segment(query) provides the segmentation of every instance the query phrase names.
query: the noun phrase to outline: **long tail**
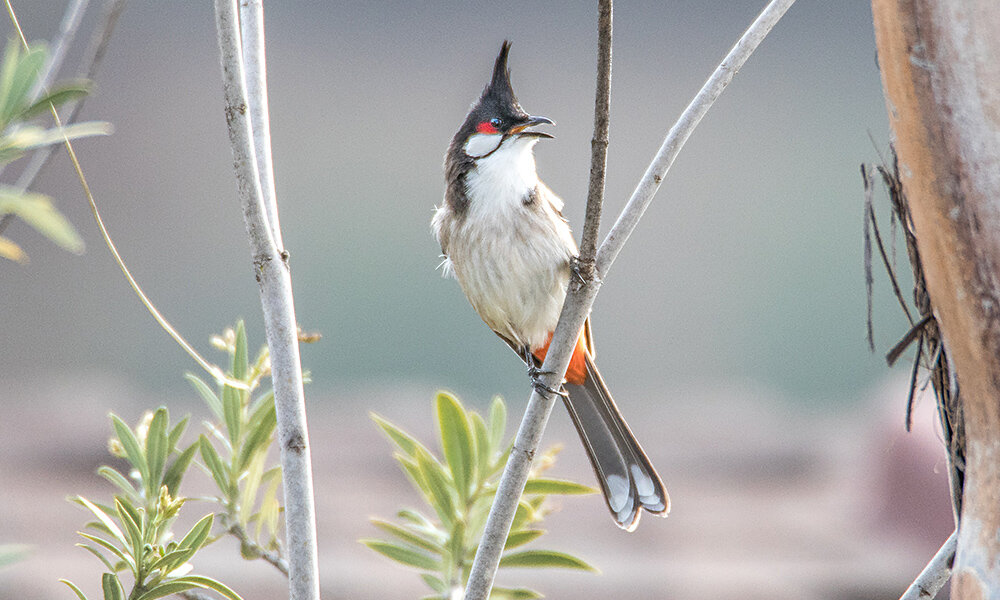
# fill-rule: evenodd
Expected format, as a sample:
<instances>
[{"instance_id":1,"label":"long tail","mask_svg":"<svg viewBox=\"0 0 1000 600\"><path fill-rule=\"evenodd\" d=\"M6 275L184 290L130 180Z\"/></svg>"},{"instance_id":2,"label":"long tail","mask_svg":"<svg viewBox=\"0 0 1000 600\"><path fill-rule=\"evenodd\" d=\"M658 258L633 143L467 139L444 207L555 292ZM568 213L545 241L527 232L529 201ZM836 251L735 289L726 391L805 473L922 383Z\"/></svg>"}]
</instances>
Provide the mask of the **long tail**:
<instances>
[{"instance_id":1,"label":"long tail","mask_svg":"<svg viewBox=\"0 0 1000 600\"><path fill-rule=\"evenodd\" d=\"M637 528L641 508L664 517L670 509L669 497L661 480L622 416L589 353L584 352L586 359L586 377L582 384L566 383L565 388L568 393L565 403L585 447L609 508L617 525L630 532Z\"/></svg>"}]
</instances>

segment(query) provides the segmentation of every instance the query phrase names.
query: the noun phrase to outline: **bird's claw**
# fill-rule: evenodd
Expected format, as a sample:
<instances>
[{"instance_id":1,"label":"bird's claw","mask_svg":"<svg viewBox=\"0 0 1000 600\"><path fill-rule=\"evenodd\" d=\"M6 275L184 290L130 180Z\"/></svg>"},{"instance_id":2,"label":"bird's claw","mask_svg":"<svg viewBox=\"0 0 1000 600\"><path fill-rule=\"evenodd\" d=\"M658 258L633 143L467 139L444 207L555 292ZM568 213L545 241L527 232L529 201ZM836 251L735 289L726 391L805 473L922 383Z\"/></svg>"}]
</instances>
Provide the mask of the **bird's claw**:
<instances>
[{"instance_id":1,"label":"bird's claw","mask_svg":"<svg viewBox=\"0 0 1000 600\"><path fill-rule=\"evenodd\" d=\"M560 387L559 389L555 389L549 386L541 379L540 375L551 374L551 372L545 371L539 371L536 368L534 374L531 374L531 384L535 391L543 395L554 395L562 397L564 399L568 399L568 393Z\"/></svg>"}]
</instances>

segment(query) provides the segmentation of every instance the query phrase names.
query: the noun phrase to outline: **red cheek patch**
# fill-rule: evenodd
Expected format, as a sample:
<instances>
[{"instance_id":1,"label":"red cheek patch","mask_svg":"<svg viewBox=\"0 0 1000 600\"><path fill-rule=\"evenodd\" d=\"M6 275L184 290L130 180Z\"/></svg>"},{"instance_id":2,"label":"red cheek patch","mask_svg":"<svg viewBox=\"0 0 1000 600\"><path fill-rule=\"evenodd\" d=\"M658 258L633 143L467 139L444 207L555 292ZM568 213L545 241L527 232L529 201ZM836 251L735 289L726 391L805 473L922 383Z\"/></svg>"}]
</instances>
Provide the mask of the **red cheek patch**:
<instances>
[{"instance_id":1,"label":"red cheek patch","mask_svg":"<svg viewBox=\"0 0 1000 600\"><path fill-rule=\"evenodd\" d=\"M498 129L492 125L489 121L485 121L478 124L476 128L477 133L488 134L495 134L499 133Z\"/></svg>"}]
</instances>

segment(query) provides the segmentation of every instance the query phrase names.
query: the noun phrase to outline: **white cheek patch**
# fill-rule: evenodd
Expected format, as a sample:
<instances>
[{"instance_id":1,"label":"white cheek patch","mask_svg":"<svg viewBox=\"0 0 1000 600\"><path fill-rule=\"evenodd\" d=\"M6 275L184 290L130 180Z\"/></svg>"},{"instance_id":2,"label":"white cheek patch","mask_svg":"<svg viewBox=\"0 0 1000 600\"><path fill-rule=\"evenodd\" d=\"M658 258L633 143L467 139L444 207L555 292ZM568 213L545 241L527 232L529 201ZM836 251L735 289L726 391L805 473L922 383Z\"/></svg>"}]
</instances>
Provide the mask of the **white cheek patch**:
<instances>
[{"instance_id":1,"label":"white cheek patch","mask_svg":"<svg viewBox=\"0 0 1000 600\"><path fill-rule=\"evenodd\" d=\"M481 157L497 149L502 140L502 134L483 134L477 133L472 135L466 143L464 149L467 155L474 157Z\"/></svg>"}]
</instances>

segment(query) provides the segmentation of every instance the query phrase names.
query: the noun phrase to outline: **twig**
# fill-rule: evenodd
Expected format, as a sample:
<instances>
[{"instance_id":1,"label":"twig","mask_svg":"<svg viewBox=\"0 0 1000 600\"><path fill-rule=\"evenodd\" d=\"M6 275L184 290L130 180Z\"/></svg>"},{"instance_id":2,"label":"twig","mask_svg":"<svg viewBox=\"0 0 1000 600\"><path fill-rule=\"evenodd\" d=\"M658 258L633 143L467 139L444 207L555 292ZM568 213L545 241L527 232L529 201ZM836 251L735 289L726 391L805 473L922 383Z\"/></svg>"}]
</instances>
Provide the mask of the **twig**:
<instances>
[{"instance_id":1,"label":"twig","mask_svg":"<svg viewBox=\"0 0 1000 600\"><path fill-rule=\"evenodd\" d=\"M175 594L188 600L214 600L216 599L212 596L203 592L198 591L194 589L191 589Z\"/></svg>"},{"instance_id":2,"label":"twig","mask_svg":"<svg viewBox=\"0 0 1000 600\"><path fill-rule=\"evenodd\" d=\"M957 545L958 531L957 529L949 537L930 561L902 596L899 600L933 600L951 575Z\"/></svg>"},{"instance_id":3,"label":"twig","mask_svg":"<svg viewBox=\"0 0 1000 600\"><path fill-rule=\"evenodd\" d=\"M289 575L288 562L276 552L269 551L262 547L251 539L245 529L238 524L233 524L228 528L228 532L239 540L243 549L247 549L264 561L269 563L277 569L287 577Z\"/></svg>"},{"instance_id":4,"label":"twig","mask_svg":"<svg viewBox=\"0 0 1000 600\"><path fill-rule=\"evenodd\" d=\"M248 98L257 100L250 103L250 119L252 126L255 155L268 223L274 242L279 251L284 250L278 215L273 167L269 119L269 107L267 87L263 0L243 0L240 5L240 22L242 35L244 64Z\"/></svg>"},{"instance_id":5,"label":"twig","mask_svg":"<svg viewBox=\"0 0 1000 600\"><path fill-rule=\"evenodd\" d=\"M563 378L578 336L606 273L644 212L681 147L715 100L771 29L795 0L772 0L741 38L705 84L671 130L612 229L598 250L596 257L596 277L570 289L565 302L546 357L541 368L543 383L551 389L558 388ZM553 396L543 396L536 387L531 395L508 461L503 473L470 574L464 600L485 600L489 596L505 541L535 453L554 403Z\"/></svg>"},{"instance_id":6,"label":"twig","mask_svg":"<svg viewBox=\"0 0 1000 600\"><path fill-rule=\"evenodd\" d=\"M259 284L268 344L270 348L283 481L289 572L290 600L313 600L319 598L318 562L312 475L301 367L290 275L285 254L279 252L268 225L255 157L251 124L247 114L249 103L244 74L236 0L214 0L224 86L225 112L233 154L240 201L251 247L255 275ZM248 52L250 61L259 61L261 57Z\"/></svg>"},{"instance_id":7,"label":"twig","mask_svg":"<svg viewBox=\"0 0 1000 600\"><path fill-rule=\"evenodd\" d=\"M594 119L594 132L591 142L592 151L588 193L585 218L581 241L579 263L581 280L588 281L594 278L594 265L605 187L610 115L610 87L612 60L613 0L600 0L598 11L598 56Z\"/></svg>"},{"instance_id":8,"label":"twig","mask_svg":"<svg viewBox=\"0 0 1000 600\"><path fill-rule=\"evenodd\" d=\"M687 139L715 101L749 57L795 0L772 0L747 30L707 81L670 130L655 157L647 169L619 217L598 250L596 268L600 277L604 276L648 206L668 170Z\"/></svg>"}]
</instances>

